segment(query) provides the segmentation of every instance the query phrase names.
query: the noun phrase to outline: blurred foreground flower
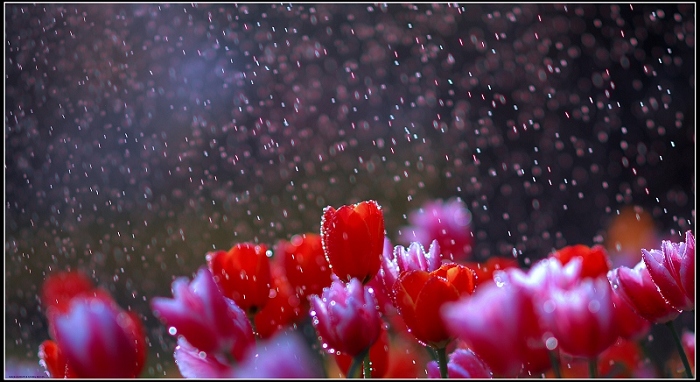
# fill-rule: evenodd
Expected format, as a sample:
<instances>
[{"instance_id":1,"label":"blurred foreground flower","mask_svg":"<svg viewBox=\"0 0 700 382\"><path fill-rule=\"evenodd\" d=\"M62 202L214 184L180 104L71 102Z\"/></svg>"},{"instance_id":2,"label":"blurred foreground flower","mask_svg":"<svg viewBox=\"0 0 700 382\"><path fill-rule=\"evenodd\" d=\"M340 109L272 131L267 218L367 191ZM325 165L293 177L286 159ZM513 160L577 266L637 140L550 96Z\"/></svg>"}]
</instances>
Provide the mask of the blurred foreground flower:
<instances>
[{"instance_id":1,"label":"blurred foreground flower","mask_svg":"<svg viewBox=\"0 0 700 382\"><path fill-rule=\"evenodd\" d=\"M450 354L447 367L449 378L467 378L482 379L493 378L492 373L487 365L472 351L468 349L458 348ZM431 361L427 364L428 378L440 378L438 363L435 361Z\"/></svg>"},{"instance_id":2,"label":"blurred foreground flower","mask_svg":"<svg viewBox=\"0 0 700 382\"><path fill-rule=\"evenodd\" d=\"M40 347L39 356L51 376L55 378L77 377L82 378L135 378L142 372L146 357L145 336L141 322L136 313L123 311L105 290L97 289L87 290L86 278L78 273L60 273L49 278L44 286L42 296L49 296L47 314L50 335L56 340L45 340Z\"/></svg>"},{"instance_id":3,"label":"blurred foreground flower","mask_svg":"<svg viewBox=\"0 0 700 382\"><path fill-rule=\"evenodd\" d=\"M181 335L193 348L206 353L221 353L233 355L239 361L247 349L253 345L255 340L251 325L244 311L236 305L234 301L223 296L208 269L202 266L192 282L188 283L187 278L181 277L172 282L172 299L160 297L153 298L151 302L154 313L169 329L170 335Z\"/></svg>"}]
</instances>

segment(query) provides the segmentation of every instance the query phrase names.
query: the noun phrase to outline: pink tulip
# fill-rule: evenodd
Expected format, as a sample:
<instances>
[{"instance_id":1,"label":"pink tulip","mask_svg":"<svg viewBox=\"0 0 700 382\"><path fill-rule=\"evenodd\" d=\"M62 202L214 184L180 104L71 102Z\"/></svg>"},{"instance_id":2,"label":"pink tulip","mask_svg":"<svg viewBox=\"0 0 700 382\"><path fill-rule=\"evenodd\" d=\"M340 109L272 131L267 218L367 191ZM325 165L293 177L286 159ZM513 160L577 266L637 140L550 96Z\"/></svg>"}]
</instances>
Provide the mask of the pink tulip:
<instances>
[{"instance_id":1,"label":"pink tulip","mask_svg":"<svg viewBox=\"0 0 700 382\"><path fill-rule=\"evenodd\" d=\"M498 377L513 377L518 375L524 367L533 372L546 370L550 363L547 351L542 340L543 331L536 313L532 297L527 290L511 282L504 282L499 278L493 283L484 284L471 297L447 304L441 309L443 320L449 332L466 343L490 368ZM494 277L502 277L505 271L498 271Z\"/></svg>"},{"instance_id":2,"label":"pink tulip","mask_svg":"<svg viewBox=\"0 0 700 382\"><path fill-rule=\"evenodd\" d=\"M676 243L666 240L662 240L661 250L652 249L648 251L642 248L642 258L652 279L665 299L676 309L682 311L694 311L695 291L695 240L691 231L686 231L686 242Z\"/></svg>"},{"instance_id":3,"label":"pink tulip","mask_svg":"<svg viewBox=\"0 0 700 382\"><path fill-rule=\"evenodd\" d=\"M595 279L587 278L569 289L553 289L549 296L549 300L544 303L544 310L552 313L546 316L548 326L563 351L575 356L590 358L597 356L617 340L618 334L613 312L613 305L611 297L611 287L606 278L600 277Z\"/></svg>"},{"instance_id":4,"label":"pink tulip","mask_svg":"<svg viewBox=\"0 0 700 382\"><path fill-rule=\"evenodd\" d=\"M222 353L208 353L201 351L189 344L185 337L180 336L177 341L177 345L174 352L174 360L182 376L186 378L195 378L214 379L231 378L234 368Z\"/></svg>"},{"instance_id":5,"label":"pink tulip","mask_svg":"<svg viewBox=\"0 0 700 382\"><path fill-rule=\"evenodd\" d=\"M184 336L189 344L200 351L211 353L227 352L233 355L235 359L240 359L248 348L254 344L255 340L251 325L244 311L236 305L234 301L225 297L221 292L208 269L202 266L194 279L189 285L186 278L182 277L175 280L172 285L173 299L158 297L154 298L151 305L156 316L164 322L167 326L175 328L177 334Z\"/></svg>"},{"instance_id":6,"label":"pink tulip","mask_svg":"<svg viewBox=\"0 0 700 382\"><path fill-rule=\"evenodd\" d=\"M613 288L613 293L618 293L621 298L625 301L642 317L654 323L665 323L674 319L681 313L672 307L663 297L654 283L644 262L641 261L632 269L622 266L614 269L608 272L608 278Z\"/></svg>"},{"instance_id":7,"label":"pink tulip","mask_svg":"<svg viewBox=\"0 0 700 382\"><path fill-rule=\"evenodd\" d=\"M337 279L333 281L330 287L324 288L322 296L314 295L310 296L312 323L324 342L324 347L329 352L340 351L353 357L366 350L378 339L381 328L381 320L377 301L371 288L364 287L358 279L353 278L346 284Z\"/></svg>"},{"instance_id":8,"label":"pink tulip","mask_svg":"<svg viewBox=\"0 0 700 382\"><path fill-rule=\"evenodd\" d=\"M476 378L480 379L493 378L493 374L487 365L470 349L465 349L459 348L450 353L447 367L448 371L448 378ZM430 361L427 365L428 378L440 378L439 366L436 361Z\"/></svg>"},{"instance_id":9,"label":"pink tulip","mask_svg":"<svg viewBox=\"0 0 700 382\"><path fill-rule=\"evenodd\" d=\"M55 338L65 359L71 370L77 376L85 378L136 378L141 371L145 361L145 342L140 322L135 315L124 311L111 299L99 294L94 296L82 295L71 298L66 312L57 311L49 316L49 320L54 329Z\"/></svg>"},{"instance_id":10,"label":"pink tulip","mask_svg":"<svg viewBox=\"0 0 700 382\"><path fill-rule=\"evenodd\" d=\"M634 341L641 340L648 333L651 328L651 322L637 313L628 302L626 302L619 292L611 288L611 298L614 306L613 313L618 328L619 336L625 339ZM607 273L611 274L612 270Z\"/></svg>"}]
</instances>

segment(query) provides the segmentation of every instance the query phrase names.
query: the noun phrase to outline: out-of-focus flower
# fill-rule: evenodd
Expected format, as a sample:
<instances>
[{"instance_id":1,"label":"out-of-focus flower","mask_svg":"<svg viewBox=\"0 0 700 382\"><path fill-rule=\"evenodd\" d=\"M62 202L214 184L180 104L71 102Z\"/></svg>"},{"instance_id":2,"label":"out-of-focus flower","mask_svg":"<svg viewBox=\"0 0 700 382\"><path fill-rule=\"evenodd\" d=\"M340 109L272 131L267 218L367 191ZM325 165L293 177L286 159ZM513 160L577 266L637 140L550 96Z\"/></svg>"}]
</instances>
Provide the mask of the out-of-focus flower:
<instances>
[{"instance_id":1,"label":"out-of-focus flower","mask_svg":"<svg viewBox=\"0 0 700 382\"><path fill-rule=\"evenodd\" d=\"M63 355L57 343L52 340L46 340L39 346L39 353L40 363L46 370L51 378L78 378L78 375L70 368L66 359Z\"/></svg>"},{"instance_id":2,"label":"out-of-focus flower","mask_svg":"<svg viewBox=\"0 0 700 382\"><path fill-rule=\"evenodd\" d=\"M550 314L543 315L549 329L563 351L573 355L589 358L595 357L615 342L618 336L616 323L614 319L610 284L604 276L596 278L586 278L576 285L569 289L553 289L543 304L543 309Z\"/></svg>"},{"instance_id":3,"label":"out-of-focus flower","mask_svg":"<svg viewBox=\"0 0 700 382\"><path fill-rule=\"evenodd\" d=\"M681 337L681 341L683 349L685 352L691 366L693 374L695 374L695 333L687 330L685 330Z\"/></svg>"},{"instance_id":4,"label":"out-of-focus flower","mask_svg":"<svg viewBox=\"0 0 700 382\"><path fill-rule=\"evenodd\" d=\"M133 378L139 375L145 363L146 354L145 337L140 319L136 313L122 310L107 291L99 288L94 288L91 282L83 273L75 271L55 273L48 277L42 288L42 302L46 308L50 339L43 342L39 349L40 362L53 378Z\"/></svg>"},{"instance_id":5,"label":"out-of-focus flower","mask_svg":"<svg viewBox=\"0 0 700 382\"><path fill-rule=\"evenodd\" d=\"M427 247L433 240L437 240L444 258L458 262L467 260L471 257L473 239L470 225L472 217L471 213L461 199L453 198L446 201L440 200L427 201L420 209L409 213L408 220L409 225L400 229L399 241L403 244L408 245L413 242L418 242Z\"/></svg>"},{"instance_id":6,"label":"out-of-focus flower","mask_svg":"<svg viewBox=\"0 0 700 382\"><path fill-rule=\"evenodd\" d=\"M251 325L244 311L236 305L234 301L224 297L214 280L209 270L202 266L192 282L188 283L187 278L181 277L172 282L173 299L158 297L151 300L152 308L157 317L167 326L175 328L175 333L184 336L191 345L199 351L210 353L231 353L236 359L240 359L248 348L253 345L255 340Z\"/></svg>"},{"instance_id":7,"label":"out-of-focus flower","mask_svg":"<svg viewBox=\"0 0 700 382\"><path fill-rule=\"evenodd\" d=\"M211 379L230 378L234 371L234 367L223 353L211 352L207 353L196 348L187 341L184 336L180 336L177 341L177 345L174 352L174 359L180 373L184 378L198 378Z\"/></svg>"},{"instance_id":8,"label":"out-of-focus flower","mask_svg":"<svg viewBox=\"0 0 700 382\"><path fill-rule=\"evenodd\" d=\"M83 272L76 271L65 271L52 274L47 278L42 286L41 301L47 311L54 307L64 312L68 310L68 304L71 299L77 295L90 292L95 288L92 283Z\"/></svg>"},{"instance_id":9,"label":"out-of-focus flower","mask_svg":"<svg viewBox=\"0 0 700 382\"><path fill-rule=\"evenodd\" d=\"M489 368L471 349L457 348L449 355L447 368L448 372L448 378L465 378L488 379L493 378L493 374ZM427 365L428 378L440 378L440 373L437 361L430 361Z\"/></svg>"},{"instance_id":10,"label":"out-of-focus flower","mask_svg":"<svg viewBox=\"0 0 700 382\"><path fill-rule=\"evenodd\" d=\"M611 221L606 233L605 246L608 252L613 267L625 266L631 268L639 261L639 252L640 248L647 248L654 247L659 241L659 236L656 230L654 219L650 213L638 206L625 206L620 211Z\"/></svg>"},{"instance_id":11,"label":"out-of-focus flower","mask_svg":"<svg viewBox=\"0 0 700 382\"><path fill-rule=\"evenodd\" d=\"M347 284L340 280L334 280L330 287L324 288L322 296L314 295L310 297L312 323L324 342L324 347L328 352L339 351L354 357L370 348L378 339L381 329L382 322L379 312L378 304L373 291L366 287L356 278L352 278Z\"/></svg>"},{"instance_id":12,"label":"out-of-focus flower","mask_svg":"<svg viewBox=\"0 0 700 382\"><path fill-rule=\"evenodd\" d=\"M50 325L54 328L55 342L60 350L60 357L64 357L69 370L77 377L86 378L135 378L140 374L145 362L146 353L144 332L138 316L133 312L125 312L110 298L106 298L104 294L98 294L94 296L78 295L70 300L68 308L65 312L57 310L48 317ZM52 345L44 342L43 351L44 355L53 353ZM55 377L64 376L60 371ZM46 364L55 363L45 359Z\"/></svg>"},{"instance_id":13,"label":"out-of-focus flower","mask_svg":"<svg viewBox=\"0 0 700 382\"><path fill-rule=\"evenodd\" d=\"M681 313L672 307L663 297L651 277L643 261L639 261L633 269L623 266L610 270L607 276L613 288L613 293L618 293L621 298L626 302L642 317L654 323L665 323L676 318Z\"/></svg>"},{"instance_id":14,"label":"out-of-focus flower","mask_svg":"<svg viewBox=\"0 0 700 382\"><path fill-rule=\"evenodd\" d=\"M264 307L269 297L270 287L270 271L269 260L266 253L267 249L265 245L259 245L251 243L238 243L228 251L218 251L207 253L206 258L209 269L224 295L234 301L241 308L249 314L254 314Z\"/></svg>"},{"instance_id":15,"label":"out-of-focus flower","mask_svg":"<svg viewBox=\"0 0 700 382\"><path fill-rule=\"evenodd\" d=\"M245 357L236 367L231 376L232 378L277 379L312 379L321 377L321 370L317 367L318 362L311 353L308 346L297 332L279 332L271 338L262 341L248 351Z\"/></svg>"},{"instance_id":16,"label":"out-of-focus flower","mask_svg":"<svg viewBox=\"0 0 700 382\"><path fill-rule=\"evenodd\" d=\"M390 339L389 352L389 366L385 378L401 378L406 379L423 378L427 377L425 365L429 362L428 355L423 346L413 339L403 335L399 335Z\"/></svg>"},{"instance_id":17,"label":"out-of-focus flower","mask_svg":"<svg viewBox=\"0 0 700 382\"><path fill-rule=\"evenodd\" d=\"M337 209L329 206L324 209L321 224L321 234L324 253L331 267L332 272L340 279L347 282L352 278L358 278L364 285L376 275L380 268L385 235L384 228L384 218L380 207L376 201L370 200L361 202L351 206L345 205Z\"/></svg>"},{"instance_id":18,"label":"out-of-focus flower","mask_svg":"<svg viewBox=\"0 0 700 382\"><path fill-rule=\"evenodd\" d=\"M441 265L440 247L435 239L431 244L427 253L423 246L417 242L412 242L408 248L399 245L395 246L390 255L383 254L380 274L386 290L389 291L389 296L393 299L393 285L402 273L413 270L420 270L430 272L438 269Z\"/></svg>"},{"instance_id":19,"label":"out-of-focus flower","mask_svg":"<svg viewBox=\"0 0 700 382\"><path fill-rule=\"evenodd\" d=\"M496 271L511 268L518 268L519 266L516 259L496 256L493 256L488 258L485 262L465 262L464 265L474 270L477 276L476 281L477 287L482 284L488 282L493 282L493 273Z\"/></svg>"},{"instance_id":20,"label":"out-of-focus flower","mask_svg":"<svg viewBox=\"0 0 700 382\"><path fill-rule=\"evenodd\" d=\"M440 313L440 309L445 303L457 301L460 297L474 293L476 275L472 269L455 263L443 265L435 271L429 272L418 270L403 272L394 285L395 305L400 315L413 336L423 344L438 348L444 347L453 337L447 330Z\"/></svg>"},{"instance_id":21,"label":"out-of-focus flower","mask_svg":"<svg viewBox=\"0 0 700 382\"><path fill-rule=\"evenodd\" d=\"M494 275L495 282L481 285L473 295L453 303L445 304L441 311L443 319L449 333L464 341L490 368L496 377L515 377L525 368L533 373L545 371L549 364L549 356L543 340L543 330L536 312L531 293L525 288L508 280L507 272L522 272L516 268L503 271L497 271Z\"/></svg>"},{"instance_id":22,"label":"out-of-focus flower","mask_svg":"<svg viewBox=\"0 0 700 382\"><path fill-rule=\"evenodd\" d=\"M301 300L306 300L307 296L315 294L321 294L323 289L331 284L331 270L323 250L321 236L313 233L308 233L300 235L295 235L288 241L281 240L278 245L276 256L281 256L281 262L284 268L287 280L294 289Z\"/></svg>"},{"instance_id":23,"label":"out-of-focus flower","mask_svg":"<svg viewBox=\"0 0 700 382\"><path fill-rule=\"evenodd\" d=\"M609 270L611 265L611 261L608 256L607 252L603 246L597 245L591 247L581 244L578 244L565 247L554 252L549 256L559 260L565 266L572 258L580 257L582 261L579 278L593 278L606 275Z\"/></svg>"},{"instance_id":24,"label":"out-of-focus flower","mask_svg":"<svg viewBox=\"0 0 700 382\"><path fill-rule=\"evenodd\" d=\"M271 264L272 287L270 293L270 298L264 308L255 315L254 319L256 331L261 338L267 338L293 324L300 320L300 317L308 311L308 302L297 295L288 280L281 265L274 260Z\"/></svg>"},{"instance_id":25,"label":"out-of-focus flower","mask_svg":"<svg viewBox=\"0 0 700 382\"><path fill-rule=\"evenodd\" d=\"M676 309L682 311L694 311L695 293L695 239L691 231L686 231L686 242L675 243L667 240L662 240L661 250L654 249L650 250L642 249L642 258L651 277L663 297Z\"/></svg>"},{"instance_id":26,"label":"out-of-focus flower","mask_svg":"<svg viewBox=\"0 0 700 382\"><path fill-rule=\"evenodd\" d=\"M378 340L371 346L369 354L370 358L371 378L382 378L386 375L389 365L389 337L386 325L382 325L382 329ZM350 368L354 358L344 353L339 354L335 353L335 359L340 370L346 377ZM364 370L362 370L359 375L364 378L368 378L364 374Z\"/></svg>"}]
</instances>

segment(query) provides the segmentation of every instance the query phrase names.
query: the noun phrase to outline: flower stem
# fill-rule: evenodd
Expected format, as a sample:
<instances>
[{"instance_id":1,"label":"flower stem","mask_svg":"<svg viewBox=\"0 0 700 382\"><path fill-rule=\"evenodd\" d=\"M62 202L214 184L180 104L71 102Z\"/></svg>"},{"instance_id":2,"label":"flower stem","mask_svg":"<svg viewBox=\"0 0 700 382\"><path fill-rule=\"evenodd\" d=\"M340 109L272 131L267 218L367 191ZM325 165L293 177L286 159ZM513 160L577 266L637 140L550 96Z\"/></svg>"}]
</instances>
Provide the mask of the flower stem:
<instances>
[{"instance_id":1,"label":"flower stem","mask_svg":"<svg viewBox=\"0 0 700 382\"><path fill-rule=\"evenodd\" d=\"M589 370L589 374L591 378L597 378L597 357L594 356L589 359L588 366Z\"/></svg>"},{"instance_id":2,"label":"flower stem","mask_svg":"<svg viewBox=\"0 0 700 382\"><path fill-rule=\"evenodd\" d=\"M441 378L448 378L447 358L446 353L446 347L435 348L438 357L437 362L439 367L440 373Z\"/></svg>"},{"instance_id":3,"label":"flower stem","mask_svg":"<svg viewBox=\"0 0 700 382\"><path fill-rule=\"evenodd\" d=\"M548 352L550 359L551 365L556 379L557 378L562 378L560 368L559 361L557 357L555 352L552 350L548 350Z\"/></svg>"},{"instance_id":4,"label":"flower stem","mask_svg":"<svg viewBox=\"0 0 700 382\"><path fill-rule=\"evenodd\" d=\"M365 355L366 357L369 353L369 348L364 351L361 352L354 357L350 367L347 374L346 378L355 378L360 366L360 365L364 363Z\"/></svg>"},{"instance_id":5,"label":"flower stem","mask_svg":"<svg viewBox=\"0 0 700 382\"><path fill-rule=\"evenodd\" d=\"M693 378L693 377L690 365L682 345L681 341L673 323L673 320L671 320L666 323L666 325L670 330L672 334L677 350L684 365L686 377Z\"/></svg>"},{"instance_id":6,"label":"flower stem","mask_svg":"<svg viewBox=\"0 0 700 382\"><path fill-rule=\"evenodd\" d=\"M371 370L370 353L371 352L367 351L363 362L364 374L364 379L371 378Z\"/></svg>"}]
</instances>

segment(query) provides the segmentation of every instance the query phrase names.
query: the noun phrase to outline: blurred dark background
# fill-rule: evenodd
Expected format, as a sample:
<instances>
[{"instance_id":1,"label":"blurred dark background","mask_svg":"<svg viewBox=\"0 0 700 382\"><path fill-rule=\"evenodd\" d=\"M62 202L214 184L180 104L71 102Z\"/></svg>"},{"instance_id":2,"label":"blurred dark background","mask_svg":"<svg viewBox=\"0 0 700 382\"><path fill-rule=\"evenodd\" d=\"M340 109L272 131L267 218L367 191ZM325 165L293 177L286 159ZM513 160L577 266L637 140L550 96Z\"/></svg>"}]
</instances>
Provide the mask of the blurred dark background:
<instances>
[{"instance_id":1,"label":"blurred dark background","mask_svg":"<svg viewBox=\"0 0 700 382\"><path fill-rule=\"evenodd\" d=\"M695 228L695 4L526 4L389 4L5 4L5 357L36 362L39 343L49 337L38 293L46 276L59 270L82 269L122 305L143 314L152 347L144 377L171 376L174 341L153 317L148 304L153 296L169 296L172 278L192 275L204 262L204 254L245 240L271 245L296 233L319 232L322 209L374 198L383 208L388 236L393 239L409 213L430 199L460 197L473 212L474 259L516 255L525 266L564 245L605 243L607 227L623 208L634 207L652 217L658 237L683 240L682 232ZM684 315L679 320L691 327L695 317Z\"/></svg>"}]
</instances>

